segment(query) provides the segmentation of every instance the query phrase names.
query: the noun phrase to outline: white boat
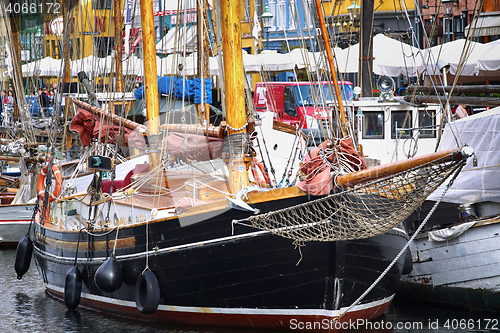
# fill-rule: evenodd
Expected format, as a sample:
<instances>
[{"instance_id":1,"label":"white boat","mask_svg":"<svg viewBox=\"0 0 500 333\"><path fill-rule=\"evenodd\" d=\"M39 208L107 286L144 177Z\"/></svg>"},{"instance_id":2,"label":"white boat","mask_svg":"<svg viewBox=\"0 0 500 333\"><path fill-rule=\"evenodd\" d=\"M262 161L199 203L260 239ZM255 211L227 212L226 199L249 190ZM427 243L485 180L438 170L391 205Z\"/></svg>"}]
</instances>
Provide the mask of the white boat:
<instances>
[{"instance_id":1,"label":"white boat","mask_svg":"<svg viewBox=\"0 0 500 333\"><path fill-rule=\"evenodd\" d=\"M428 222L425 229L410 245L413 262L413 271L401 280L397 296L408 299L481 310L500 311L500 299L498 295L500 283L500 250L497 242L500 232L500 148L500 108L496 108L471 116L456 121L445 129L440 148L456 146L455 136L475 149L475 157L468 162L449 190L436 212ZM420 215L422 219L433 202L426 202ZM438 189L429 199L435 201L443 189ZM406 225L412 228L411 224L417 225L416 216Z\"/></svg>"}]
</instances>

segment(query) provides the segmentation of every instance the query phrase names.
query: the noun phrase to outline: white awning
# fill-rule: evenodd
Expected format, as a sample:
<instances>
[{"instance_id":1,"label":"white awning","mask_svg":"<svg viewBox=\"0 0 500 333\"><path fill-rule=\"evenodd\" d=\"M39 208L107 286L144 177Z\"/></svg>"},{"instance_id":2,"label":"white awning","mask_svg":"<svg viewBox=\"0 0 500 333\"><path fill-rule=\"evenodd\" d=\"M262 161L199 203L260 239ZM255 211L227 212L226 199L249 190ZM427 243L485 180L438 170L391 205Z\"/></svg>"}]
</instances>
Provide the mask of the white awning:
<instances>
[{"instance_id":1,"label":"white awning","mask_svg":"<svg viewBox=\"0 0 500 333\"><path fill-rule=\"evenodd\" d=\"M471 37L485 36L500 35L500 12L494 12L498 15L483 15L477 18L477 23L473 20L471 24L466 27L464 32L466 37L468 35L469 29L473 28L473 36Z\"/></svg>"},{"instance_id":2,"label":"white awning","mask_svg":"<svg viewBox=\"0 0 500 333\"><path fill-rule=\"evenodd\" d=\"M196 48L196 43L197 29L195 25L191 26L185 26L178 28L173 26L168 32L156 45L156 52L165 54L178 53L183 53L185 50L187 54L188 53L194 52Z\"/></svg>"}]
</instances>

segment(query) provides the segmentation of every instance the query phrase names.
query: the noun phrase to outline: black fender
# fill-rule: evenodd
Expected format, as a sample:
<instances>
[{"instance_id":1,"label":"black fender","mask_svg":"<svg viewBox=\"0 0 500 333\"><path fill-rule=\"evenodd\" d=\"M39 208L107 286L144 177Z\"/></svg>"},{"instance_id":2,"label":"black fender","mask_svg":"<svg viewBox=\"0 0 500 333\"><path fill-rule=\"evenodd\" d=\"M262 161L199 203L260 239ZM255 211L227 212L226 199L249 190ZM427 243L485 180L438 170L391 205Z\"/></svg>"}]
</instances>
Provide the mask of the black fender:
<instances>
[{"instance_id":1,"label":"black fender","mask_svg":"<svg viewBox=\"0 0 500 333\"><path fill-rule=\"evenodd\" d=\"M405 257L404 264L402 272L403 276L404 275L411 273L413 269L413 264L411 252L409 247L408 247L405 252Z\"/></svg>"},{"instance_id":2,"label":"black fender","mask_svg":"<svg viewBox=\"0 0 500 333\"><path fill-rule=\"evenodd\" d=\"M139 276L136 285L135 292L135 296L136 306L139 311L144 314L153 314L157 309L159 305L160 299L160 289L158 281L155 275L151 270L147 269Z\"/></svg>"}]
</instances>

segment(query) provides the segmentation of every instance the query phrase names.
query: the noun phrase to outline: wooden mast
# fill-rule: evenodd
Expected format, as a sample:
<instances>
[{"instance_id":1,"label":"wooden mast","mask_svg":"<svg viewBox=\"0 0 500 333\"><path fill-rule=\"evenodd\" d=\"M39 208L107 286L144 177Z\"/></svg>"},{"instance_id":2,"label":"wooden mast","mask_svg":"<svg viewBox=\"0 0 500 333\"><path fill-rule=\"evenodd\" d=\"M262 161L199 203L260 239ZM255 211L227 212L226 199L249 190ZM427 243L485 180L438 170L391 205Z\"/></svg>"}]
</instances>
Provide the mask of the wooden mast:
<instances>
[{"instance_id":1,"label":"wooden mast","mask_svg":"<svg viewBox=\"0 0 500 333\"><path fill-rule=\"evenodd\" d=\"M15 95L14 98L14 109L13 115L14 119L19 118L19 106L17 102L17 95L21 91L15 91L23 85L18 85L18 81L15 81L19 78L21 78L21 73L22 69L20 63L21 65L21 57L20 34L20 18L18 14L13 14L10 18L11 31L13 35L11 52L12 58L12 64L13 72L12 70L13 82L13 87Z\"/></svg>"},{"instance_id":2,"label":"wooden mast","mask_svg":"<svg viewBox=\"0 0 500 333\"><path fill-rule=\"evenodd\" d=\"M147 127L149 136L151 137L150 142L153 145L150 148L149 158L150 170L156 168L160 163L160 156L157 145L159 130L159 105L158 92L157 71L156 60L155 41L154 18L153 14L152 1L144 0L140 0L141 21L142 31L143 46L144 80L147 115Z\"/></svg>"},{"instance_id":3,"label":"wooden mast","mask_svg":"<svg viewBox=\"0 0 500 333\"><path fill-rule=\"evenodd\" d=\"M319 0L315 0L315 3L322 35L324 43L330 69L332 77L336 98L337 100L341 118L341 129L343 137L349 136L346 127L347 122L343 106L340 90L338 86L338 83L331 49L325 23L321 9Z\"/></svg>"},{"instance_id":4,"label":"wooden mast","mask_svg":"<svg viewBox=\"0 0 500 333\"><path fill-rule=\"evenodd\" d=\"M69 43L63 43L63 50L64 72L64 78L62 87L68 87L66 92L68 96L71 91L71 85L70 56L70 47L73 45ZM63 34L64 39L69 40L70 36L70 15L71 11L69 10L70 2L66 0L61 2L62 12L64 25ZM65 116L69 118L70 106L70 98L66 96L65 103ZM63 88L63 93L65 92Z\"/></svg>"},{"instance_id":5,"label":"wooden mast","mask_svg":"<svg viewBox=\"0 0 500 333\"><path fill-rule=\"evenodd\" d=\"M208 93L205 90L205 86L203 80L209 77L209 50L208 31L203 28L204 24L208 20L207 13L207 8L208 6L206 0L197 0L197 34L198 70L198 77L203 78L202 83L201 81L203 92L202 100L204 112L203 116L201 113L201 104L197 105L201 121L205 120L206 124L210 125L210 113L209 104L204 102L207 100L203 97ZM203 6L199 5L203 3Z\"/></svg>"},{"instance_id":6,"label":"wooden mast","mask_svg":"<svg viewBox=\"0 0 500 333\"><path fill-rule=\"evenodd\" d=\"M245 156L246 132L247 125L244 93L245 89L244 84L243 60L241 43L240 4L240 0L221 0L221 25L222 39L225 98L226 117L228 133L225 144L230 150L228 158L228 162L230 189L231 193L235 193L248 185L248 169L251 159Z\"/></svg>"},{"instance_id":7,"label":"wooden mast","mask_svg":"<svg viewBox=\"0 0 500 333\"><path fill-rule=\"evenodd\" d=\"M123 85L122 62L122 44L123 46L122 37L123 20L122 13L122 7L121 5L122 1L113 1L114 19L114 27L115 37L116 53L115 57L116 69L116 83L115 92L123 92Z\"/></svg>"}]
</instances>

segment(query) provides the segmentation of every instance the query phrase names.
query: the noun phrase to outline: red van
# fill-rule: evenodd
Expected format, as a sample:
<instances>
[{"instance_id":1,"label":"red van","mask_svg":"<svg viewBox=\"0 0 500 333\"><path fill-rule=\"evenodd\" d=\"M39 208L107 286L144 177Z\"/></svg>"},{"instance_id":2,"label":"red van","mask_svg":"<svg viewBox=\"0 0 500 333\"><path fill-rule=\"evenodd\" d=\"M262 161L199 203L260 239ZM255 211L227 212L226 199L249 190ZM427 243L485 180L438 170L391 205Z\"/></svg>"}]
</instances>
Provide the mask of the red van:
<instances>
[{"instance_id":1,"label":"red van","mask_svg":"<svg viewBox=\"0 0 500 333\"><path fill-rule=\"evenodd\" d=\"M324 119L328 119L335 101L335 97L334 88L326 82L313 83L309 82L260 82L256 84L254 96L254 104L257 112L263 112L270 111L274 112L275 119L294 126L300 126L304 129L308 129L316 127L317 120ZM346 81L338 83L341 89L342 99L353 100L353 83Z\"/></svg>"}]
</instances>

